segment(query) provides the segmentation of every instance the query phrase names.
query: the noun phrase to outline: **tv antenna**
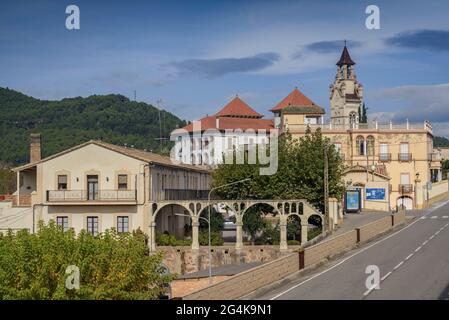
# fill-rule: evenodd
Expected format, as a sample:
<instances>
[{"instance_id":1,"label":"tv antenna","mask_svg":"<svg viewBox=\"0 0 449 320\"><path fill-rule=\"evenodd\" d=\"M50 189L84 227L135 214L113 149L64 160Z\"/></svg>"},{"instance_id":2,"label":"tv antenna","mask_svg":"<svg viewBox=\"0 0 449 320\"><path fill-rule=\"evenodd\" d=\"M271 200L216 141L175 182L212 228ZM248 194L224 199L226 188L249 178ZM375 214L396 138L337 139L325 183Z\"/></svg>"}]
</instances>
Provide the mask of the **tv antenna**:
<instances>
[{"instance_id":1,"label":"tv antenna","mask_svg":"<svg viewBox=\"0 0 449 320\"><path fill-rule=\"evenodd\" d=\"M156 103L158 111L160 133L159 131L159 137L154 139L160 141L160 151L162 154L163 145L163 141L168 139L162 136L162 124L161 113L161 109L160 104L161 106L162 100L160 99L158 99ZM164 121L165 119L165 113L164 115Z\"/></svg>"}]
</instances>

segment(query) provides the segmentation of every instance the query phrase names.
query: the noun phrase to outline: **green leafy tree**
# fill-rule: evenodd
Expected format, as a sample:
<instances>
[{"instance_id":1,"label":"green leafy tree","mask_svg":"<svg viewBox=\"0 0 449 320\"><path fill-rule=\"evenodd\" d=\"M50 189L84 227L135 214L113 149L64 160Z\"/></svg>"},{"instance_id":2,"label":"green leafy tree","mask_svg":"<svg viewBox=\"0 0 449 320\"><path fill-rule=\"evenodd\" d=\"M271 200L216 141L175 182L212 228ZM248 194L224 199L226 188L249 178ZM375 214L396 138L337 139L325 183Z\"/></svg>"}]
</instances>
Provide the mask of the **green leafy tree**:
<instances>
[{"instance_id":1,"label":"green leafy tree","mask_svg":"<svg viewBox=\"0 0 449 320\"><path fill-rule=\"evenodd\" d=\"M288 133L279 137L278 150L278 171L273 175L259 175L260 163L255 164L235 164L219 164L213 174L212 186L217 186L248 178L252 179L247 182L218 189L217 194L224 199L243 199L247 198L260 199L306 199L321 210L324 210L324 148L328 149L328 166L329 196L341 199L343 194L344 188L342 180L343 164L334 146L330 143L329 139L322 136L321 132L318 128L315 132L307 131L304 137L294 140Z\"/></svg>"},{"instance_id":2,"label":"green leafy tree","mask_svg":"<svg viewBox=\"0 0 449 320\"><path fill-rule=\"evenodd\" d=\"M359 116L359 123L366 123L368 122L367 113L368 107L367 109L364 102L363 104L359 106L358 112Z\"/></svg>"},{"instance_id":3,"label":"green leafy tree","mask_svg":"<svg viewBox=\"0 0 449 320\"><path fill-rule=\"evenodd\" d=\"M162 254L150 255L146 243L145 235L139 231L119 235L115 230L110 230L95 238L83 230L77 237L72 229L65 232L52 221L47 226L40 222L37 234L31 234L24 230L15 233L11 231L0 235L0 300L11 299L37 299L41 300L54 299L156 299L165 292L166 284L172 280L173 276L163 276L160 264L162 260ZM65 272L69 265L77 266L80 271L80 289L67 289L65 285L67 276Z\"/></svg>"}]
</instances>

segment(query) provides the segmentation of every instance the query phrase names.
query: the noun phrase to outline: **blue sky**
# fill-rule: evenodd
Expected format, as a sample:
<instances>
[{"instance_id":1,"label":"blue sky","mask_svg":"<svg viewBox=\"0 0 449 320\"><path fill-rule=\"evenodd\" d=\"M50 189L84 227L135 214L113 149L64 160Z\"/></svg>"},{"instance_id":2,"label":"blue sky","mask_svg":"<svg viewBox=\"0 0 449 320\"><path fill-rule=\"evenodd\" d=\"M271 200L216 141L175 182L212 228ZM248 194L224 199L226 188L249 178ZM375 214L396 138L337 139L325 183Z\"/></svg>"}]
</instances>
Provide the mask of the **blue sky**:
<instances>
[{"instance_id":1,"label":"blue sky","mask_svg":"<svg viewBox=\"0 0 449 320\"><path fill-rule=\"evenodd\" d=\"M132 98L133 90L137 90L137 100L153 103L162 98L162 107L187 120L193 120L215 112L237 94L258 111L270 117L268 110L283 98L296 86L314 101L328 110L329 85L335 77L335 64L339 57L344 38L348 40L351 54L356 63L356 73L365 90L365 99L370 119L404 121L407 117L412 121L431 120L437 134L449 136L449 1L192 1L79 1L73 0L9 1L1 0L0 8L0 86L12 88L38 98L50 99L97 94L119 93ZM81 13L81 30L70 30L65 29L66 7L71 4L79 5ZM365 7L375 3L380 9L381 30L368 30L365 26Z\"/></svg>"}]
</instances>

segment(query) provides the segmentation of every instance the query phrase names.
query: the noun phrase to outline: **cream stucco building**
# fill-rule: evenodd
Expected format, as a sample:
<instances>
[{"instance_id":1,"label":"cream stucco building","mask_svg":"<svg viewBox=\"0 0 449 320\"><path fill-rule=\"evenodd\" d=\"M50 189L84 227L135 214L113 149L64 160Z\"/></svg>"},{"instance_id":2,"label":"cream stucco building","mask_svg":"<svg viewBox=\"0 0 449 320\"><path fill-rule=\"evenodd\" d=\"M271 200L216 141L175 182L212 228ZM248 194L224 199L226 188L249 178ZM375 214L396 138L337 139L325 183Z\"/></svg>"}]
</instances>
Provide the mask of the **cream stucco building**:
<instances>
[{"instance_id":1,"label":"cream stucco building","mask_svg":"<svg viewBox=\"0 0 449 320\"><path fill-rule=\"evenodd\" d=\"M186 213L170 205L161 209L154 221L151 221L150 207L155 203L166 200L177 200L203 198L207 195L210 181L210 171L203 167L172 163L170 158L149 152L111 144L100 141L89 141L41 160L41 144L39 135L32 135L30 163L16 168L18 190L15 195L15 205L32 208L26 220L31 222L31 226L20 225L20 228L27 228L35 232L38 221L54 220L65 229L72 228L78 233L83 229L95 235L113 227L119 232L128 232L139 229L148 234L152 226L161 233L167 232L181 238L185 235L184 228L186 224L190 224L189 218L175 215Z\"/></svg>"}]
</instances>

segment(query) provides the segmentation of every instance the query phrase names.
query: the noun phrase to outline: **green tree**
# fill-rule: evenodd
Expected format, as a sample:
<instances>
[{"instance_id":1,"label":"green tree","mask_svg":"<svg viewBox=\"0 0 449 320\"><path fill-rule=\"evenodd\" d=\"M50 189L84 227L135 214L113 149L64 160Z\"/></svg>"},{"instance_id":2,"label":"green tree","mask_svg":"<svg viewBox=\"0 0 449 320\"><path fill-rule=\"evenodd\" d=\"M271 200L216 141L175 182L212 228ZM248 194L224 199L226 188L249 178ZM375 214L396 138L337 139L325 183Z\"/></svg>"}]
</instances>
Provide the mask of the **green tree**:
<instances>
[{"instance_id":1,"label":"green tree","mask_svg":"<svg viewBox=\"0 0 449 320\"><path fill-rule=\"evenodd\" d=\"M47 226L40 222L37 234L31 234L24 230L14 233L10 231L5 234L0 234L0 300L11 299L37 299L41 300L52 299L157 299L165 290L166 284L172 280L173 276L163 276L160 264L162 260L162 254L150 255L146 243L145 235L139 231L119 235L115 230L110 230L95 238L83 230L77 237L72 229L65 232L52 221ZM80 271L80 288L70 290L65 287L66 277L65 270L70 264L78 267Z\"/></svg>"},{"instance_id":2,"label":"green tree","mask_svg":"<svg viewBox=\"0 0 449 320\"><path fill-rule=\"evenodd\" d=\"M217 186L247 178L252 178L248 182L229 186L217 190L218 195L224 199L242 199L246 198L261 199L305 199L323 211L324 207L324 149L328 148L329 196L341 199L343 194L344 188L342 181L343 164L334 146L330 143L329 139L322 136L321 132L318 128L315 132L307 131L304 137L294 140L288 133L279 137L278 150L278 171L273 175L259 175L259 161L255 164L235 164L219 164L213 174L212 185Z\"/></svg>"},{"instance_id":3,"label":"green tree","mask_svg":"<svg viewBox=\"0 0 449 320\"><path fill-rule=\"evenodd\" d=\"M2 167L0 164L0 194L12 194L16 189L16 177L14 173L6 166Z\"/></svg>"},{"instance_id":4,"label":"green tree","mask_svg":"<svg viewBox=\"0 0 449 320\"><path fill-rule=\"evenodd\" d=\"M368 122L367 113L368 107L367 109L364 102L363 104L359 106L358 112L359 116L359 123L366 123Z\"/></svg>"}]
</instances>

